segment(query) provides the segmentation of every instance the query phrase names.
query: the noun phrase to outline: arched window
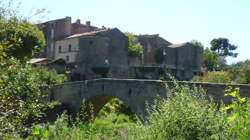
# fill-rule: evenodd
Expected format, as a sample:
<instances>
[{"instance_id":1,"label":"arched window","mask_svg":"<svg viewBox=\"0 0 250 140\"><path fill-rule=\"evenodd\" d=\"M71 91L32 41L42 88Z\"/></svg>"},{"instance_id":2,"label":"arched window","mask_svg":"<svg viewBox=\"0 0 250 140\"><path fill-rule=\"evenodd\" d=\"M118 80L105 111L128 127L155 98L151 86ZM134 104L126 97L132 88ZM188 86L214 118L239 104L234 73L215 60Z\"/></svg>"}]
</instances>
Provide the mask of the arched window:
<instances>
[{"instance_id":1,"label":"arched window","mask_svg":"<svg viewBox=\"0 0 250 140\"><path fill-rule=\"evenodd\" d=\"M58 52L61 53L62 51L62 47L60 45L58 48Z\"/></svg>"}]
</instances>

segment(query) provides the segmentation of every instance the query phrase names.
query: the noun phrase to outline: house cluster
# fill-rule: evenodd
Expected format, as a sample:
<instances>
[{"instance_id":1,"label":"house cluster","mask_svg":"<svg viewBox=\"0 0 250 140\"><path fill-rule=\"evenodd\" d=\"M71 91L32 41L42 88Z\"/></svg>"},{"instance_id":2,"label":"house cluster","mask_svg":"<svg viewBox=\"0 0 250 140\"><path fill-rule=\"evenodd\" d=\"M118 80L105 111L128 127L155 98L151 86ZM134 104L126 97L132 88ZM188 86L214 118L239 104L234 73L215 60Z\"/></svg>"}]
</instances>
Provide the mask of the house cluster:
<instances>
[{"instance_id":1,"label":"house cluster","mask_svg":"<svg viewBox=\"0 0 250 140\"><path fill-rule=\"evenodd\" d=\"M202 61L202 48L197 47L188 42L180 44L173 44L162 38L158 35L141 35L135 36L143 47L143 55L141 58L134 56L130 56L128 52L128 37L117 28L109 29L104 27L100 28L91 25L90 21L88 21L83 25L79 19L72 23L71 17L68 17L60 19L54 20L39 24L39 26L44 33L46 41L46 45L44 53L44 57L54 60L61 58L75 67L71 70L71 80L81 80L107 77L114 78L135 78L158 79L160 77L167 78L166 72L175 75L178 79L185 80L189 80L195 75L199 74Z\"/></svg>"}]
</instances>

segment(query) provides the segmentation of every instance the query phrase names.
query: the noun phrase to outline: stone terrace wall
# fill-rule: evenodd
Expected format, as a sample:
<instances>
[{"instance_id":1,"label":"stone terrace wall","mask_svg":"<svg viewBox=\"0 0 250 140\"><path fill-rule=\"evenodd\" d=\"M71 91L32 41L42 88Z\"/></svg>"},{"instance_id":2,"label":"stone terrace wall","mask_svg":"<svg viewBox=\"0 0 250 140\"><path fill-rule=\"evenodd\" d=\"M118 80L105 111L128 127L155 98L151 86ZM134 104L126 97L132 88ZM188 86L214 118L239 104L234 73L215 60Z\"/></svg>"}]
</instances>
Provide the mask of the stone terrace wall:
<instances>
[{"instance_id":1,"label":"stone terrace wall","mask_svg":"<svg viewBox=\"0 0 250 140\"><path fill-rule=\"evenodd\" d=\"M225 89L230 86L236 88L234 87L239 87L240 89L240 94L242 97L246 97L250 98L250 85L244 84L224 84L212 83L194 82L184 82L180 81L179 84L186 84L192 87L194 86L198 87L202 87L206 92L207 94L212 96L217 101L222 101L226 104L227 104L231 103L232 99L232 98L228 96L224 96L225 94ZM168 84L172 84L172 82L170 81L165 82Z\"/></svg>"}]
</instances>

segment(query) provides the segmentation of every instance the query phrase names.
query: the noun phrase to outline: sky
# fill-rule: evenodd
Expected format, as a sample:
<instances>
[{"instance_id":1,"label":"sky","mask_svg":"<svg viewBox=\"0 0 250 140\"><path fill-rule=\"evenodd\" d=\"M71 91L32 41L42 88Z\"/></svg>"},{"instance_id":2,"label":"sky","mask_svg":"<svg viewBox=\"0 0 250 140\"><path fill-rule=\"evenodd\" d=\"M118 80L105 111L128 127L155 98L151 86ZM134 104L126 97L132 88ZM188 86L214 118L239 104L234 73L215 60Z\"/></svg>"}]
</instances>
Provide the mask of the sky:
<instances>
[{"instance_id":1,"label":"sky","mask_svg":"<svg viewBox=\"0 0 250 140\"><path fill-rule=\"evenodd\" d=\"M227 59L229 63L233 63L237 61L242 61L250 58L250 0L38 0L22 0L21 2L20 9L25 16L31 16L35 9L46 8L50 13L46 14L44 18L39 19L40 22L71 16L73 22L77 19L81 19L81 22L91 21L91 25L99 27L103 26L110 28L118 27L123 32L127 31L136 34L159 34L160 36L173 43L180 43L195 40L200 41L206 47L210 47L210 41L215 38L222 37L228 38L231 43L238 46L237 52L239 53L238 57L236 58ZM37 17L34 17L30 20L38 21Z\"/></svg>"}]
</instances>

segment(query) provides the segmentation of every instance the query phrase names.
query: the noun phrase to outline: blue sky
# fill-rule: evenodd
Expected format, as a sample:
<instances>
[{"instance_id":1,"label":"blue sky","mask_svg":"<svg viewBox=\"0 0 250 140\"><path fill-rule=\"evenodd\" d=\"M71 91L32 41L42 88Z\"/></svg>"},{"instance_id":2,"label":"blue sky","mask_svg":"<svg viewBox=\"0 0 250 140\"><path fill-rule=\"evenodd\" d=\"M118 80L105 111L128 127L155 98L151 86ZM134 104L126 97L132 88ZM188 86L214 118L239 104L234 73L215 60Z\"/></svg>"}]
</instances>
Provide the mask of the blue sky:
<instances>
[{"instance_id":1,"label":"blue sky","mask_svg":"<svg viewBox=\"0 0 250 140\"><path fill-rule=\"evenodd\" d=\"M128 31L137 34L159 34L160 36L173 43L177 43L186 42L192 40L197 40L203 43L206 47L210 47L210 42L213 38L224 37L228 38L232 44L238 45L237 51L239 54L238 58L234 59L228 59L229 62L239 61L241 60L250 59L250 0L40 0L22 0L21 9L25 15L29 16L31 12L31 9L45 8L51 12L47 16L39 20L44 21L71 16L74 21L79 18L83 22L90 20L92 25L100 27L103 25L111 28L116 27L123 31ZM33 18L32 20L38 20Z\"/></svg>"}]
</instances>

